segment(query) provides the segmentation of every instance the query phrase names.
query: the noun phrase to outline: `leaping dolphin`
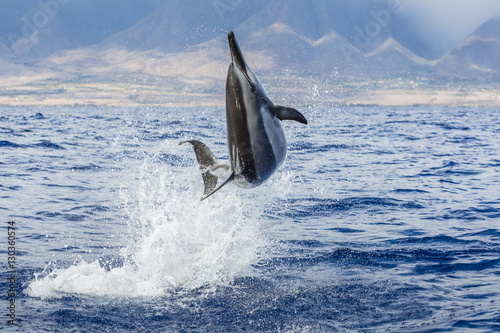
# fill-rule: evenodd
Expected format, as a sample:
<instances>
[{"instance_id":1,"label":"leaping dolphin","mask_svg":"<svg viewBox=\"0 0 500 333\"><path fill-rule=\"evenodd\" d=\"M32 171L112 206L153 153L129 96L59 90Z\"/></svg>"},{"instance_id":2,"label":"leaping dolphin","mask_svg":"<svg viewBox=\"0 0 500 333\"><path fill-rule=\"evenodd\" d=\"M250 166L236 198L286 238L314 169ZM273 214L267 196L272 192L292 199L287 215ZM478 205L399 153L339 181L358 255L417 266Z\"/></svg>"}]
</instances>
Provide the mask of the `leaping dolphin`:
<instances>
[{"instance_id":1,"label":"leaping dolphin","mask_svg":"<svg viewBox=\"0 0 500 333\"><path fill-rule=\"evenodd\" d=\"M201 142L196 140L183 141L179 144L192 143L200 167L205 188L202 200L206 199L226 184L231 182L240 187L247 188L256 187L268 179L282 163L286 155L286 141L280 120L294 120L307 125L305 117L298 111L292 108L273 104L265 92L261 84L246 62L233 32L228 32L228 38L232 61L229 67L226 82L226 109L229 155L229 163L221 163L214 156L209 148ZM218 179L222 179L222 183L218 186Z\"/></svg>"}]
</instances>

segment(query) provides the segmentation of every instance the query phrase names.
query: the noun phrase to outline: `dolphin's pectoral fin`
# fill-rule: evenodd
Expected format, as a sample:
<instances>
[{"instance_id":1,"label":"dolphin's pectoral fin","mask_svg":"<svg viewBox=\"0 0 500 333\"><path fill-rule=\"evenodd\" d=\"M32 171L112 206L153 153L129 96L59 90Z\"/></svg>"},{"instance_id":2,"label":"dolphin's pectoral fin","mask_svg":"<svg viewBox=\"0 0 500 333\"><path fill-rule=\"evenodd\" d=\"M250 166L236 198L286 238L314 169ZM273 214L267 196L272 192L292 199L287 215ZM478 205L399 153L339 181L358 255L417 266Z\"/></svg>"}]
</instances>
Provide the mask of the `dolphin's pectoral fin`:
<instances>
[{"instance_id":1,"label":"dolphin's pectoral fin","mask_svg":"<svg viewBox=\"0 0 500 333\"><path fill-rule=\"evenodd\" d=\"M303 124L307 124L308 123L306 119L300 112L293 108L279 105L275 105L272 110L272 111L276 116L278 119L283 120L293 120L299 122Z\"/></svg>"},{"instance_id":2,"label":"dolphin's pectoral fin","mask_svg":"<svg viewBox=\"0 0 500 333\"><path fill-rule=\"evenodd\" d=\"M206 199L212 195L220 189L225 185L234 180L234 171L221 185L211 191L207 193L207 189L205 186L205 191L204 195L201 199L200 201L202 201Z\"/></svg>"},{"instance_id":3,"label":"dolphin's pectoral fin","mask_svg":"<svg viewBox=\"0 0 500 333\"><path fill-rule=\"evenodd\" d=\"M227 175L227 171L229 168L229 166L224 164L219 163L213 154L208 146L201 142L196 140L189 140L178 143L180 145L189 143L193 146L200 169L204 184L204 192L202 200L203 200L210 196L218 190L224 185L230 181L235 177L233 172L218 188L217 185L219 177L216 174L220 173L221 171Z\"/></svg>"}]
</instances>

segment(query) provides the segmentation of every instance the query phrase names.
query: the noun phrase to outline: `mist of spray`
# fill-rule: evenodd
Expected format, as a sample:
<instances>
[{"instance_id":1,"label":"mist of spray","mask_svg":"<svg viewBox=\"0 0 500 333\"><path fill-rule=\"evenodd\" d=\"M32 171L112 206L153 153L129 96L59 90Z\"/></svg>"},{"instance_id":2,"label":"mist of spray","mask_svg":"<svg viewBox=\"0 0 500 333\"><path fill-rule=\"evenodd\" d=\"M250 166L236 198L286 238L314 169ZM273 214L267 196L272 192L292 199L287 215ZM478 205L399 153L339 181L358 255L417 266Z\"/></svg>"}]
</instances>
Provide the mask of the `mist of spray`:
<instances>
[{"instance_id":1,"label":"mist of spray","mask_svg":"<svg viewBox=\"0 0 500 333\"><path fill-rule=\"evenodd\" d=\"M155 155L145 159L135 175L129 174L130 184L119 192L128 227L128 242L122 249L119 255L123 264L117 267L107 269L98 262L80 262L64 269L47 269L30 284L26 291L32 297L55 298L67 295L79 295L103 297L158 297L185 290L200 288L210 288L229 284L238 276L252 274L252 264L258 260L259 252L265 242L259 227L261 219L258 206L244 202L236 188L229 187L221 194L200 202L202 183L196 167L164 165Z\"/></svg>"}]
</instances>

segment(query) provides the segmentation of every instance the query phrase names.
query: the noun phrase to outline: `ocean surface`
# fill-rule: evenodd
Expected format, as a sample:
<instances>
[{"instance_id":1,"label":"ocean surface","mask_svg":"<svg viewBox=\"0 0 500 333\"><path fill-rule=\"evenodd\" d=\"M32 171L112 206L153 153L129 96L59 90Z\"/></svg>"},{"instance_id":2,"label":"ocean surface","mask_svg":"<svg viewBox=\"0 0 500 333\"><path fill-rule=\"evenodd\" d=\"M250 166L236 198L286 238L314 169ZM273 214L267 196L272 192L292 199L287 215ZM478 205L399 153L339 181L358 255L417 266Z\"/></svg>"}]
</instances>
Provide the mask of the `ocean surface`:
<instances>
[{"instance_id":1,"label":"ocean surface","mask_svg":"<svg viewBox=\"0 0 500 333\"><path fill-rule=\"evenodd\" d=\"M218 108L109 108L79 106L50 108L0 107L0 174L1 332L40 332L500 332L500 118L498 109L488 108L369 107L299 108L309 121L307 127L294 122L283 122L289 147L286 161L268 182L257 188L247 190L229 185L201 203L203 186L192 148L178 143L187 139L198 139L210 146L217 157L228 158L224 109ZM15 247L15 265L10 265L9 239ZM8 325L9 316L14 315L17 326ZM12 312L9 307L12 298L16 307Z\"/></svg>"}]
</instances>

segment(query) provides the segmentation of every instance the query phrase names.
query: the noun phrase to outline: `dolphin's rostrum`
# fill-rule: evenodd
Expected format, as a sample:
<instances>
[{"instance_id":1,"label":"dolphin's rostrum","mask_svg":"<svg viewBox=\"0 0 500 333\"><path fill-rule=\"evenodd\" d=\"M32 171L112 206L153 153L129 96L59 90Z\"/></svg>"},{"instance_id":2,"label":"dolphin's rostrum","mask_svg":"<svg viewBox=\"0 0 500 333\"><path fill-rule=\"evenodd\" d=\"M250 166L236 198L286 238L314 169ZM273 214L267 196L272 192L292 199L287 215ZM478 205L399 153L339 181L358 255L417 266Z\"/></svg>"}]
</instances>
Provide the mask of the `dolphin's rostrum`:
<instances>
[{"instance_id":1,"label":"dolphin's rostrum","mask_svg":"<svg viewBox=\"0 0 500 333\"><path fill-rule=\"evenodd\" d=\"M214 156L208 147L200 141L192 140L181 142L181 144L188 142L192 144L201 170L205 188L202 200L210 196L227 183L231 182L240 187L249 188L260 185L271 176L284 160L286 153L286 140L280 122L282 120L294 120L307 125L305 117L295 109L278 105L274 105L266 94L259 81L247 64L240 49L233 32L228 32L228 38L232 61L228 70L226 85L226 109L229 155L230 159L229 164L220 163ZM224 181L217 187L219 178Z\"/></svg>"}]
</instances>

